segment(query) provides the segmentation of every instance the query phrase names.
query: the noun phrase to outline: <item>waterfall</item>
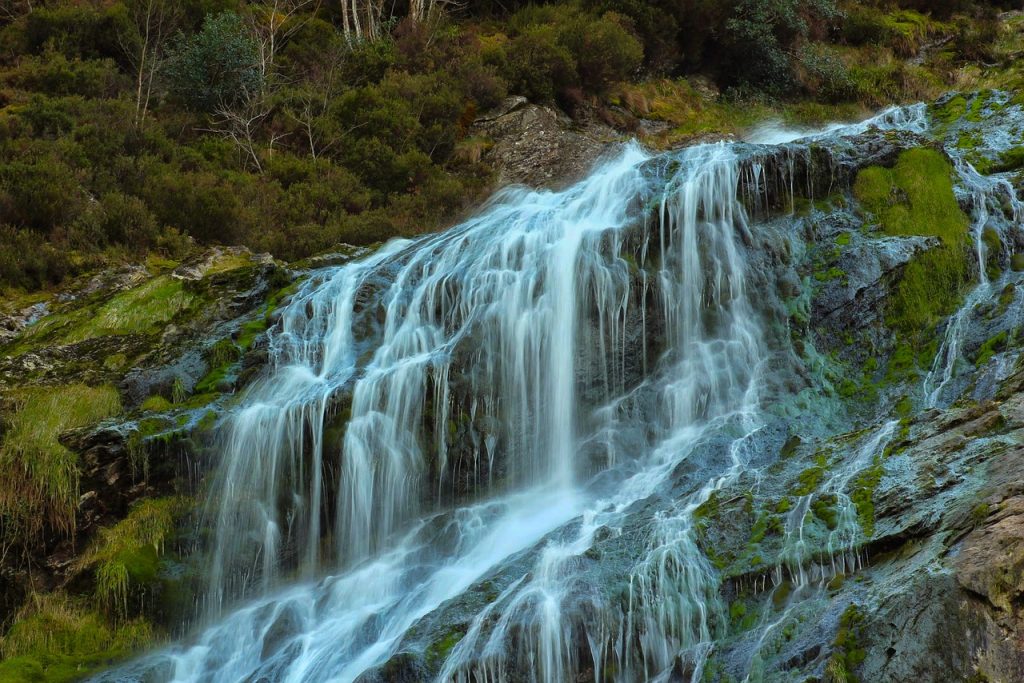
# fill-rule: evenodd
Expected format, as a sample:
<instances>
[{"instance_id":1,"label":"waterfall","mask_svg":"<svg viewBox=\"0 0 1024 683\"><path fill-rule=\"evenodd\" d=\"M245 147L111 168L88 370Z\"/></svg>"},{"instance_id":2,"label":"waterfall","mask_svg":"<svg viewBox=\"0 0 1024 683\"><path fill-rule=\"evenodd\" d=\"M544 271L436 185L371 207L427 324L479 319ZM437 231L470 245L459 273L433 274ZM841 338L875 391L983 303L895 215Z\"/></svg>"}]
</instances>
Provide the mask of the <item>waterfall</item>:
<instances>
[{"instance_id":1,"label":"waterfall","mask_svg":"<svg viewBox=\"0 0 1024 683\"><path fill-rule=\"evenodd\" d=\"M984 236L986 230L994 230L1003 245L1010 236L1010 229L1018 230L1024 221L1024 206L1009 180L1005 177L981 175L963 156L955 156L954 161L958 183L956 188L961 202L970 206L971 230L978 273L979 282L968 294L963 303L947 323L945 333L937 354L923 384L926 407L936 407L955 397L947 397L944 392L957 375L957 364L962 361L962 348L967 336L972 317L981 303L991 298L1005 278L992 282L988 274L989 257L1000 258L999 254L990 254Z\"/></svg>"},{"instance_id":2,"label":"waterfall","mask_svg":"<svg viewBox=\"0 0 1024 683\"><path fill-rule=\"evenodd\" d=\"M191 642L152 654L98 680L244 681L351 681L388 661L421 621L466 599L464 624L434 661L437 681L573 680L585 670L598 680L699 680L707 657L724 628L717 570L698 546L696 511L747 471L758 447L766 366L770 356L748 250L756 241L758 207L786 204L808 179L797 177L797 159L810 159L811 149L873 127L916 129L926 114L921 107L886 112L866 123L771 140L783 148L737 143L708 144L654 158L632 143L569 189L557 192L513 188L500 193L477 216L443 233L389 244L366 259L311 274L268 335L269 366L220 425L222 462L209 486L206 519L211 532L210 584L203 627ZM615 566L623 591L617 595L587 581L580 569L601 564L591 556L598 540L629 535L635 544ZM777 152L785 161L768 173L764 161ZM851 539L836 538L836 553L846 555Z\"/></svg>"}]
</instances>

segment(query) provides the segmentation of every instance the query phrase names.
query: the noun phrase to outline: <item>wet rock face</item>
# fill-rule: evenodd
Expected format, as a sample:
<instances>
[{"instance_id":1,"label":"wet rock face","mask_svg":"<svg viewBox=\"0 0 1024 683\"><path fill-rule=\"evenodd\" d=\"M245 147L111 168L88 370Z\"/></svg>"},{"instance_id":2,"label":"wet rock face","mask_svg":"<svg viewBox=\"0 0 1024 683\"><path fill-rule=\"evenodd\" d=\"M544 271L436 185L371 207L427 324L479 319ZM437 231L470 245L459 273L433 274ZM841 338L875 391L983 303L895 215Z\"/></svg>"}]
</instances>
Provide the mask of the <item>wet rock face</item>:
<instances>
[{"instance_id":1,"label":"wet rock face","mask_svg":"<svg viewBox=\"0 0 1024 683\"><path fill-rule=\"evenodd\" d=\"M608 143L618 138L615 132L606 126L592 125L582 131L574 129L573 123L565 114L546 106L532 104L522 97L510 97L495 110L475 120L472 131L474 135L485 137L489 142L482 152L482 159L496 168L498 185L523 184L535 187L561 186L581 177L606 150Z\"/></svg>"},{"instance_id":2,"label":"wet rock face","mask_svg":"<svg viewBox=\"0 0 1024 683\"><path fill-rule=\"evenodd\" d=\"M985 519L981 528L975 530L965 539L956 564L958 582L964 588L985 599L1004 614L1013 615L1024 609L1024 496L1014 496L1003 501Z\"/></svg>"}]
</instances>

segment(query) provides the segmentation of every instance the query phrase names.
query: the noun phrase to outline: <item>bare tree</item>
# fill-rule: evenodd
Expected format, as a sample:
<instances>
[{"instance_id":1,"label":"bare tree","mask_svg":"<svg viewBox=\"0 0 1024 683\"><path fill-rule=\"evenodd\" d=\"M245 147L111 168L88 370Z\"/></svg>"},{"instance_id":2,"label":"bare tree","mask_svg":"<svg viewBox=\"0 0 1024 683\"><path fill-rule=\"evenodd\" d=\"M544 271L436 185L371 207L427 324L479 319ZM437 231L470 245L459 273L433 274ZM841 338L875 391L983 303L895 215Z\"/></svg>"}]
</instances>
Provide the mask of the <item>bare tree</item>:
<instances>
[{"instance_id":1,"label":"bare tree","mask_svg":"<svg viewBox=\"0 0 1024 683\"><path fill-rule=\"evenodd\" d=\"M229 106L221 106L214 112L213 125L208 131L232 141L238 148L252 163L258 173L264 173L260 155L261 146L260 133L263 123L269 116L272 110L268 103L266 92L247 93L239 102ZM272 134L266 148L272 153L274 146L283 136Z\"/></svg>"},{"instance_id":2,"label":"bare tree","mask_svg":"<svg viewBox=\"0 0 1024 683\"><path fill-rule=\"evenodd\" d=\"M0 21L7 22L14 21L32 12L33 6L31 0L0 0Z\"/></svg>"},{"instance_id":3,"label":"bare tree","mask_svg":"<svg viewBox=\"0 0 1024 683\"><path fill-rule=\"evenodd\" d=\"M467 0L410 0L410 4L409 15L412 20L418 23L423 23L437 19L445 12L463 8L467 5Z\"/></svg>"},{"instance_id":4,"label":"bare tree","mask_svg":"<svg viewBox=\"0 0 1024 683\"><path fill-rule=\"evenodd\" d=\"M241 97L216 107L210 131L232 141L251 162L259 174L263 172L261 130L273 110L273 97L282 84L276 63L277 55L288 39L301 29L319 6L321 0L268 0L250 7L248 27L256 48L259 87L243 93ZM274 147L283 136L272 132L265 149L272 155ZM307 127L308 134L312 135L312 117Z\"/></svg>"},{"instance_id":5,"label":"bare tree","mask_svg":"<svg viewBox=\"0 0 1024 683\"><path fill-rule=\"evenodd\" d=\"M269 84L275 75L275 61L278 52L288 39L302 27L320 5L320 0L271 0L250 7L250 27L258 48L259 56L259 65L263 82Z\"/></svg>"},{"instance_id":6,"label":"bare tree","mask_svg":"<svg viewBox=\"0 0 1024 683\"><path fill-rule=\"evenodd\" d=\"M295 96L295 105L286 107L285 112L299 127L306 140L312 159L317 159L333 146L333 142L321 142L321 136L316 121L325 114L340 85L338 73L346 57L346 48L330 50L327 54L323 55L318 68L314 70L309 79L309 87L303 89Z\"/></svg>"},{"instance_id":7,"label":"bare tree","mask_svg":"<svg viewBox=\"0 0 1024 683\"><path fill-rule=\"evenodd\" d=\"M157 73L166 55L166 45L180 17L177 5L169 0L135 0L129 4L130 21L126 29L119 32L117 37L119 44L130 62L135 73L135 98L136 104L135 125L140 127L147 115Z\"/></svg>"},{"instance_id":8,"label":"bare tree","mask_svg":"<svg viewBox=\"0 0 1024 683\"><path fill-rule=\"evenodd\" d=\"M384 8L384 0L339 0L342 14L343 30L346 38L350 43L365 40L375 40L381 37Z\"/></svg>"}]
</instances>

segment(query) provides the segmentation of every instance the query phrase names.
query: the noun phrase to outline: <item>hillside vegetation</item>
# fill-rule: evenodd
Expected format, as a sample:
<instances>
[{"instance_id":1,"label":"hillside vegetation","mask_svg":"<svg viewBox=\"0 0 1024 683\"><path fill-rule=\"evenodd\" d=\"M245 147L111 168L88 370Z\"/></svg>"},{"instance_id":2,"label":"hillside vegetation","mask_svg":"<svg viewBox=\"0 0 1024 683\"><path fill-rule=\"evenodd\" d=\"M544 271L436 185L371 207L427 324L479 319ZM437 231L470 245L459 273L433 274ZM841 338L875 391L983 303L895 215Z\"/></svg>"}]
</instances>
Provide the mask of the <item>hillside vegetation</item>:
<instances>
[{"instance_id":1,"label":"hillside vegetation","mask_svg":"<svg viewBox=\"0 0 1024 683\"><path fill-rule=\"evenodd\" d=\"M363 244L435 229L491 190L492 171L479 155L492 142L471 134L472 121L511 94L557 106L577 119L601 120L625 135L635 135L641 117L666 122L646 143L665 146L707 133L730 133L772 112L805 121L846 116L891 102L926 98L952 87L1015 83L1019 19L998 14L1018 3L963 0L843 3L832 0L619 0L434 2L171 0L4 0L0 5L0 289L34 290L58 283L69 276L154 253L181 259L198 244L243 244L285 259L303 258L342 242Z\"/></svg>"}]
</instances>

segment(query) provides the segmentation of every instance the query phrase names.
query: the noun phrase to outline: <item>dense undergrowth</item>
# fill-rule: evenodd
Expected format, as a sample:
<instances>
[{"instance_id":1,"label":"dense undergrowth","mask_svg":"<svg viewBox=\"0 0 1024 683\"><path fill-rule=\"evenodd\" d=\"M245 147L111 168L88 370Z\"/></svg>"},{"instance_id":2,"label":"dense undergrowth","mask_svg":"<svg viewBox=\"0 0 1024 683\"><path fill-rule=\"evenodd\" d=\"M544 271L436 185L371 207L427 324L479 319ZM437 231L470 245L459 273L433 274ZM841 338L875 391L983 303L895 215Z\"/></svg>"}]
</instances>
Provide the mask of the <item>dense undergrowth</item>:
<instances>
[{"instance_id":1,"label":"dense undergrowth","mask_svg":"<svg viewBox=\"0 0 1024 683\"><path fill-rule=\"evenodd\" d=\"M342 242L365 243L432 230L484 195L492 172L479 153L492 143L471 130L473 120L511 94L555 104L579 119L601 119L629 135L641 117L668 123L646 142L668 146L697 135L735 132L771 113L803 121L849 117L889 102L929 97L953 85L982 85L1004 66L1004 77L1020 79L1013 58L1020 26L995 18L1000 2L836 2L832 0L731 0L727 2L606 0L469 3L451 16L408 17L405 2L393 3L373 36L346 37L337 4L292 0L271 4L233 0L134 0L32 3L8 0L0 17L0 287L36 290L75 274L154 251L180 257L196 243L243 243L286 259L302 258Z\"/></svg>"}]
</instances>

